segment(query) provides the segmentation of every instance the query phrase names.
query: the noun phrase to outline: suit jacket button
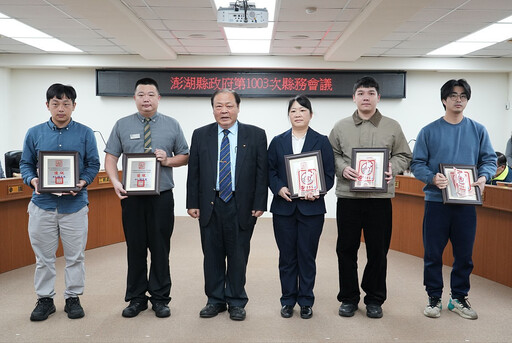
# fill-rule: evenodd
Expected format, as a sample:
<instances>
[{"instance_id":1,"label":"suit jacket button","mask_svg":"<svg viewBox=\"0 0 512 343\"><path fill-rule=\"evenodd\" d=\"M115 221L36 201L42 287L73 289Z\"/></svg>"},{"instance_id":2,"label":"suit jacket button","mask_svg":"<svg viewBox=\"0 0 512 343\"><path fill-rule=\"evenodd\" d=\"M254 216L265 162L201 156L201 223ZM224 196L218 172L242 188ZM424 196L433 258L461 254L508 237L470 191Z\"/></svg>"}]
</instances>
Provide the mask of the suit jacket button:
<instances>
[{"instance_id":1,"label":"suit jacket button","mask_svg":"<svg viewBox=\"0 0 512 343\"><path fill-rule=\"evenodd\" d=\"M214 205L214 202L210 202L211 205Z\"/></svg>"}]
</instances>

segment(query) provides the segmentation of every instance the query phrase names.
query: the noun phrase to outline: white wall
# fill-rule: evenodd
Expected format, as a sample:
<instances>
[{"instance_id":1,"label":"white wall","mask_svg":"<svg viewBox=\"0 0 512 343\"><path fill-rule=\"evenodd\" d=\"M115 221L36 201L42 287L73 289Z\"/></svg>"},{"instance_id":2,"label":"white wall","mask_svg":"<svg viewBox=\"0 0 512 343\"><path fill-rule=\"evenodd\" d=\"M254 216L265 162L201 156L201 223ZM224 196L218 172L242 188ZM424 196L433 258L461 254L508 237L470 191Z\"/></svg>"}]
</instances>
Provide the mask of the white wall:
<instances>
[{"instance_id":1,"label":"white wall","mask_svg":"<svg viewBox=\"0 0 512 343\"><path fill-rule=\"evenodd\" d=\"M10 106L9 103L9 98L10 88L5 86L10 84L10 69L6 68L0 68L0 88L3 91L0 91L0 123L3 123L0 126L0 161L3 167L5 166L4 162L4 154L6 151L13 150L8 147L12 146L9 141L9 136L5 133L10 130L9 123L6 119L10 116L9 111ZM13 143L18 145L18 142Z\"/></svg>"},{"instance_id":2,"label":"white wall","mask_svg":"<svg viewBox=\"0 0 512 343\"><path fill-rule=\"evenodd\" d=\"M75 120L101 132L106 141L116 120L137 111L132 98L101 97L95 96L95 68L45 69L6 69L0 69L0 106L2 121L0 129L0 153L2 157L5 151L22 148L24 136L29 127L48 120L49 113L45 106L45 95L47 87L55 82L73 85L77 91L77 107L73 116ZM510 110L504 109L510 94L509 73L410 71L407 75L407 97L403 99L383 99L378 106L382 113L399 121L407 138L411 139L415 138L420 128L443 115L444 111L439 96L440 86L450 78L466 78L472 87L473 93L465 112L466 115L480 122L486 126L491 136L491 140L496 150L504 151L506 142L512 129L512 120ZM273 137L289 128L286 111L288 98L260 98L258 99L242 99L239 121L262 127L266 130L269 142ZM209 98L165 97L160 103L159 109L162 113L175 117L181 124L186 137L189 142L194 129L214 121ZM334 123L341 118L351 115L355 108L351 99L334 99L312 98L314 115L311 126L318 131L328 135ZM186 166L175 169L175 187L176 216L186 216L185 199ZM327 196L328 211L327 216L334 219L336 198L332 190ZM98 146L103 168L104 144L97 133Z\"/></svg>"}]
</instances>

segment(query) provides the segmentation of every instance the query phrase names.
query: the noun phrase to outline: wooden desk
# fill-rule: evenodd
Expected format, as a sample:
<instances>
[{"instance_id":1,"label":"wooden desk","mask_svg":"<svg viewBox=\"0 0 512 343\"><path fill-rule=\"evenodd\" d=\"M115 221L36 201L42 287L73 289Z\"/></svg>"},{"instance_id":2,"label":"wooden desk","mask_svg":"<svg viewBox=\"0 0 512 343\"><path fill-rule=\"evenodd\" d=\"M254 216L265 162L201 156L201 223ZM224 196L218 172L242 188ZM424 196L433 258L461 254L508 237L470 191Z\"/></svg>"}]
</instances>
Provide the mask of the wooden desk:
<instances>
[{"instance_id":1,"label":"wooden desk","mask_svg":"<svg viewBox=\"0 0 512 343\"><path fill-rule=\"evenodd\" d=\"M21 178L0 179L0 273L35 263L35 259L28 236L28 220L27 207L32 195L32 189L23 183ZM120 202L113 190L110 182L104 182L107 177L106 172L100 172L93 182L88 186L89 206L89 219L88 240L86 249L90 249L124 241L124 235L122 227ZM57 255L62 257L62 249L60 245Z\"/></svg>"},{"instance_id":2,"label":"wooden desk","mask_svg":"<svg viewBox=\"0 0 512 343\"><path fill-rule=\"evenodd\" d=\"M474 268L473 273L508 286L512 287L512 235L512 189L498 186L485 186L483 206L477 206L477 229L473 255ZM393 201L393 231L391 243L391 249L406 253L423 258L422 227L424 208L424 202L423 183L411 177L405 176L396 176L396 195ZM443 256L443 263L449 266L453 264L452 248L449 242Z\"/></svg>"},{"instance_id":3,"label":"wooden desk","mask_svg":"<svg viewBox=\"0 0 512 343\"><path fill-rule=\"evenodd\" d=\"M512 215L512 189L495 186L487 186L484 195L484 206L477 206L477 231L473 257L475 274L503 284L512 287ZM36 263L27 232L28 218L26 211L32 193L30 187L23 185L21 179L0 179L0 273ZM423 184L414 178L398 175L397 180L396 196L393 200L393 231L391 243L391 249L423 258L422 227L424 204ZM124 236L122 228L120 202L114 192L110 183L99 183L100 179L106 177L106 172L100 172L92 184L88 186L89 196L89 231L87 249L103 246L124 241ZM444 264L451 266L453 262L451 244L447 245L443 260ZM8 193L9 188L15 189L22 187L19 193ZM57 255L62 254L60 247Z\"/></svg>"}]
</instances>

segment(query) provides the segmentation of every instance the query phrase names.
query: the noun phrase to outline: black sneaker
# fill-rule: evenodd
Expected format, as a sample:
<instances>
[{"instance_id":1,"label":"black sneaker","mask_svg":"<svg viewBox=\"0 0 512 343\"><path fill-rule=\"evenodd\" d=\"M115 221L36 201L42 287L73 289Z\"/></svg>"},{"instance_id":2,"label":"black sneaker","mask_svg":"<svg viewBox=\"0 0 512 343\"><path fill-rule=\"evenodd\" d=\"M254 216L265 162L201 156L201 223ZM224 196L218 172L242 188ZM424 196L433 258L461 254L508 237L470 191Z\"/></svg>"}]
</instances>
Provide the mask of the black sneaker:
<instances>
[{"instance_id":1,"label":"black sneaker","mask_svg":"<svg viewBox=\"0 0 512 343\"><path fill-rule=\"evenodd\" d=\"M381 306L376 304L368 304L366 307L367 312L367 316L370 318L376 318L374 319L382 318L383 316L383 314Z\"/></svg>"},{"instance_id":2,"label":"black sneaker","mask_svg":"<svg viewBox=\"0 0 512 343\"><path fill-rule=\"evenodd\" d=\"M41 321L46 320L49 316L50 314L55 313L56 309L54 303L53 298L46 297L44 298L39 298L36 304L35 308L32 312L30 318L31 321Z\"/></svg>"},{"instance_id":3,"label":"black sneaker","mask_svg":"<svg viewBox=\"0 0 512 343\"><path fill-rule=\"evenodd\" d=\"M68 318L72 319L76 319L84 317L85 315L84 311L81 305L78 297L71 297L66 299L66 304L64 308L64 311L68 314Z\"/></svg>"}]
</instances>

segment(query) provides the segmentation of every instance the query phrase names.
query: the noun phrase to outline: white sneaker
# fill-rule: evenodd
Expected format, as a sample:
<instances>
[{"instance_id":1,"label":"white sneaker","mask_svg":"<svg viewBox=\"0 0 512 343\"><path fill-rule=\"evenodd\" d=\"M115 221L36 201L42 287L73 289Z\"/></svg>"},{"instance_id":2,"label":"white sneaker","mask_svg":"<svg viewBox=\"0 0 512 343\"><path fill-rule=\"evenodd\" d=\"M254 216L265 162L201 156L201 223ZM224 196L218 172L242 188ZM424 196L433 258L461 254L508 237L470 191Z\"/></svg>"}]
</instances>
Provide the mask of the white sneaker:
<instances>
[{"instance_id":1,"label":"white sneaker","mask_svg":"<svg viewBox=\"0 0 512 343\"><path fill-rule=\"evenodd\" d=\"M441 314L442 304L441 299L437 297L429 297L429 304L425 307L424 312L423 312L425 316L432 318L439 318Z\"/></svg>"},{"instance_id":2,"label":"white sneaker","mask_svg":"<svg viewBox=\"0 0 512 343\"><path fill-rule=\"evenodd\" d=\"M468 301L467 300L467 296L466 298L458 299L453 299L451 296L448 304L448 308L449 310L458 314L462 317L467 319L471 319L473 320L478 318L478 316L476 312L472 309Z\"/></svg>"}]
</instances>

